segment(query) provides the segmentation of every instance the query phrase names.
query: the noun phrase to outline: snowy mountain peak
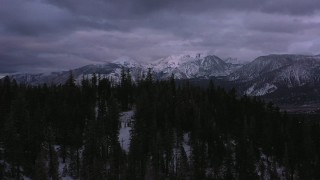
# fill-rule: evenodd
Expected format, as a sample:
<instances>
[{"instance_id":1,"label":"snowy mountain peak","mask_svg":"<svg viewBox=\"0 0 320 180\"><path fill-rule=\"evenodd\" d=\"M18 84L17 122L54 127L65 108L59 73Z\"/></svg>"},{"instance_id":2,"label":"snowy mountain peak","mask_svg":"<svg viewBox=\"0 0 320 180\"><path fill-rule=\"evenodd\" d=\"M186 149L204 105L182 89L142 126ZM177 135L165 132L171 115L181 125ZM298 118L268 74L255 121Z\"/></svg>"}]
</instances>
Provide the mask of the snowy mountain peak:
<instances>
[{"instance_id":1,"label":"snowy mountain peak","mask_svg":"<svg viewBox=\"0 0 320 180\"><path fill-rule=\"evenodd\" d=\"M172 55L164 58L158 59L156 63L153 63L157 65L154 67L159 69L168 67L175 68L177 67L181 64L187 61L188 61L188 57L190 59L188 56Z\"/></svg>"},{"instance_id":2,"label":"snowy mountain peak","mask_svg":"<svg viewBox=\"0 0 320 180\"><path fill-rule=\"evenodd\" d=\"M171 77L171 74L174 74L176 78L182 79L185 78L209 78L213 76L225 76L229 74L240 66L235 67L233 64L225 62L218 57L214 55L209 55L205 53L189 53L187 54L173 55L160 59L153 64L151 66L156 73L160 73L163 78Z\"/></svg>"},{"instance_id":3,"label":"snowy mountain peak","mask_svg":"<svg viewBox=\"0 0 320 180\"><path fill-rule=\"evenodd\" d=\"M112 61L111 63L117 64L128 68L139 67L141 67L141 64L137 61L132 58L125 56L121 56L123 57L120 57Z\"/></svg>"},{"instance_id":4,"label":"snowy mountain peak","mask_svg":"<svg viewBox=\"0 0 320 180\"><path fill-rule=\"evenodd\" d=\"M156 71L162 70L165 69L173 69L178 68L188 63L193 63L200 60L205 60L206 57L211 56L216 58L214 59L221 59L213 55L208 55L205 53L192 53L194 52L186 54L173 55L163 58L162 58L158 60L154 63L152 65Z\"/></svg>"}]
</instances>

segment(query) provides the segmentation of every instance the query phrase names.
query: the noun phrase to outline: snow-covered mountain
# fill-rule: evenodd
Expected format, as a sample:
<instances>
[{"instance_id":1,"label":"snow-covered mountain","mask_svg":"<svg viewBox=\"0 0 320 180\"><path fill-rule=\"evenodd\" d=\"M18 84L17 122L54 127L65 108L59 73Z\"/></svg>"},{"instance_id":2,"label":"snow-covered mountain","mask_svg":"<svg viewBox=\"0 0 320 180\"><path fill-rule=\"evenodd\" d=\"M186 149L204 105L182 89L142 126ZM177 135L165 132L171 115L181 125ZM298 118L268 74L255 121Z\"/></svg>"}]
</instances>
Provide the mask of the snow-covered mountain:
<instances>
[{"instance_id":1,"label":"snow-covered mountain","mask_svg":"<svg viewBox=\"0 0 320 180\"><path fill-rule=\"evenodd\" d=\"M224 61L218 57L214 55L208 55L199 53L197 54L191 54L181 55L169 56L165 58L160 59L155 63L152 64L154 72L160 76L160 79L167 78L174 74L176 78L180 79L199 78L205 78L207 79L211 77L226 76L237 69L241 67L241 65L228 63Z\"/></svg>"},{"instance_id":2,"label":"snow-covered mountain","mask_svg":"<svg viewBox=\"0 0 320 180\"><path fill-rule=\"evenodd\" d=\"M245 93L249 95L254 95L259 96L267 94L275 91L281 87L285 87L289 88L307 85L311 86L316 85L320 83L320 56L298 55L288 55L274 55L262 56L257 58L253 61L245 65L241 68L232 73L228 77L229 81L241 83L246 85Z\"/></svg>"},{"instance_id":3,"label":"snow-covered mountain","mask_svg":"<svg viewBox=\"0 0 320 180\"><path fill-rule=\"evenodd\" d=\"M218 57L213 55L206 55L198 53L198 54L173 55L158 60L151 64L143 64L129 57L122 57L104 64L93 65L89 65L72 70L74 76L79 83L83 77L90 77L94 73L99 74L103 77L106 77L115 81L118 81L121 75L121 71L123 67L130 70L133 79L135 80L139 78L151 68L155 77L158 79L168 79L173 73L176 79L201 78L207 78L221 76L227 76L235 70L241 67L241 65L228 63L225 62ZM68 70L63 72L45 73L35 74L17 74L10 76L19 82L33 85L45 83L50 84L59 84L64 83L69 76Z\"/></svg>"}]
</instances>

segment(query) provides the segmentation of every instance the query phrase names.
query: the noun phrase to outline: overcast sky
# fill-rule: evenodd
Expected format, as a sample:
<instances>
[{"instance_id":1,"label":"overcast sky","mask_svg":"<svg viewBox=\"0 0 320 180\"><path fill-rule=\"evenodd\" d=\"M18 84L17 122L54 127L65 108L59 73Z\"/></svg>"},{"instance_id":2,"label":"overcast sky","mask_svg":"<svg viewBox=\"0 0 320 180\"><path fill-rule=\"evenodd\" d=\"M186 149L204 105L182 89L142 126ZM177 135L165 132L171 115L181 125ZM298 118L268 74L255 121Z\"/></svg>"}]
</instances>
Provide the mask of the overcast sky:
<instances>
[{"instance_id":1,"label":"overcast sky","mask_svg":"<svg viewBox=\"0 0 320 180\"><path fill-rule=\"evenodd\" d=\"M25 72L44 72L48 71L65 70L89 64L95 64L109 61L120 56L128 56L140 61L148 62L165 56L190 52L202 52L207 51L222 58L231 57L244 61L252 60L260 55L284 53L313 54L320 54L320 0L267 0L263 1L255 0L0 0L0 73Z\"/></svg>"}]
</instances>

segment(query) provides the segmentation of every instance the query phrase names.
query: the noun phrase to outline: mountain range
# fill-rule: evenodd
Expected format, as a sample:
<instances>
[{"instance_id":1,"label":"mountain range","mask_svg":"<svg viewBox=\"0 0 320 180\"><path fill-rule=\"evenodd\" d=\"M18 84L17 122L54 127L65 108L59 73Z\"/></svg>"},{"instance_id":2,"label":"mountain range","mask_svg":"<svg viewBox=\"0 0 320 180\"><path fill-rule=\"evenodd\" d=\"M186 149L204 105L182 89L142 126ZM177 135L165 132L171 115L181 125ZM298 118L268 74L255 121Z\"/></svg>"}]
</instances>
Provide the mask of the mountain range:
<instances>
[{"instance_id":1,"label":"mountain range","mask_svg":"<svg viewBox=\"0 0 320 180\"><path fill-rule=\"evenodd\" d=\"M128 57L122 57L108 63L93 65L89 65L78 68L72 70L73 74L79 83L83 77L90 77L94 73L113 80L118 81L121 75L122 68L129 69L134 80L141 78L151 67L154 77L157 79L168 79L173 73L176 79L192 79L190 78L208 79L212 77L226 77L236 70L240 68L243 64L235 64L227 62L214 55L205 55L198 53L199 54L176 55L170 56L157 60L153 63L149 64L144 64ZM20 83L35 85L46 83L49 84L60 84L65 82L69 75L69 71L61 71L63 72L41 73L36 74L26 73L10 75Z\"/></svg>"},{"instance_id":2,"label":"mountain range","mask_svg":"<svg viewBox=\"0 0 320 180\"><path fill-rule=\"evenodd\" d=\"M129 69L134 80L141 78L151 68L153 75L156 79L168 79L173 74L176 79L188 79L199 80L218 79L221 84L226 84L237 88L239 94L246 94L252 96L259 96L272 97L272 94L276 94L285 91L285 96L296 95L288 92L295 92L304 96L312 93L305 93L303 89L307 89L311 92L320 90L320 55L303 55L285 54L261 56L246 64L238 63L235 59L229 58L224 60L214 55L203 54L199 53L192 54L174 55L159 59L150 64L145 64L128 57L122 57L107 63L95 65L89 65L78 68L72 70L74 77L79 84L82 78L91 77L94 73L110 79L114 81L119 81L122 68ZM10 75L14 79L19 83L23 83L32 85L36 85L45 83L50 84L61 84L65 82L69 75L69 71L61 71L63 72L41 73L35 74L27 73Z\"/></svg>"}]
</instances>

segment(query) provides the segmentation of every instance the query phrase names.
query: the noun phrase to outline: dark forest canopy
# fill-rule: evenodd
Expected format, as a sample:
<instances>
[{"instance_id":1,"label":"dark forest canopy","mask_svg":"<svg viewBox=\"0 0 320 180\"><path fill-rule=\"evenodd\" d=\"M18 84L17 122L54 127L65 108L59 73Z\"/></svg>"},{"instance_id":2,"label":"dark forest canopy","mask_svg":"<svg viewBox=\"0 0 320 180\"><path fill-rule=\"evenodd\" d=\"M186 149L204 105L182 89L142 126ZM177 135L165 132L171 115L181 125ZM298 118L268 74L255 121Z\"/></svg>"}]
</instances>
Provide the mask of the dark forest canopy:
<instances>
[{"instance_id":1,"label":"dark forest canopy","mask_svg":"<svg viewBox=\"0 0 320 180\"><path fill-rule=\"evenodd\" d=\"M130 72L123 70L120 84L116 84L96 75L89 79L84 77L80 85L76 85L72 75L64 85L36 86L20 85L6 77L0 81L0 179L20 179L25 176L34 179L59 179L63 177L86 179L259 179L317 179L320 175L320 130L319 121L310 121L290 118L271 103L266 104L258 98L243 96L237 97L235 88L227 91L211 83L206 89L192 86L187 82L176 85L173 77L166 81L155 81L150 72L136 83L132 82ZM131 125L131 140L129 152L123 150L118 139L120 127L120 112L134 110L134 117Z\"/></svg>"}]
</instances>

